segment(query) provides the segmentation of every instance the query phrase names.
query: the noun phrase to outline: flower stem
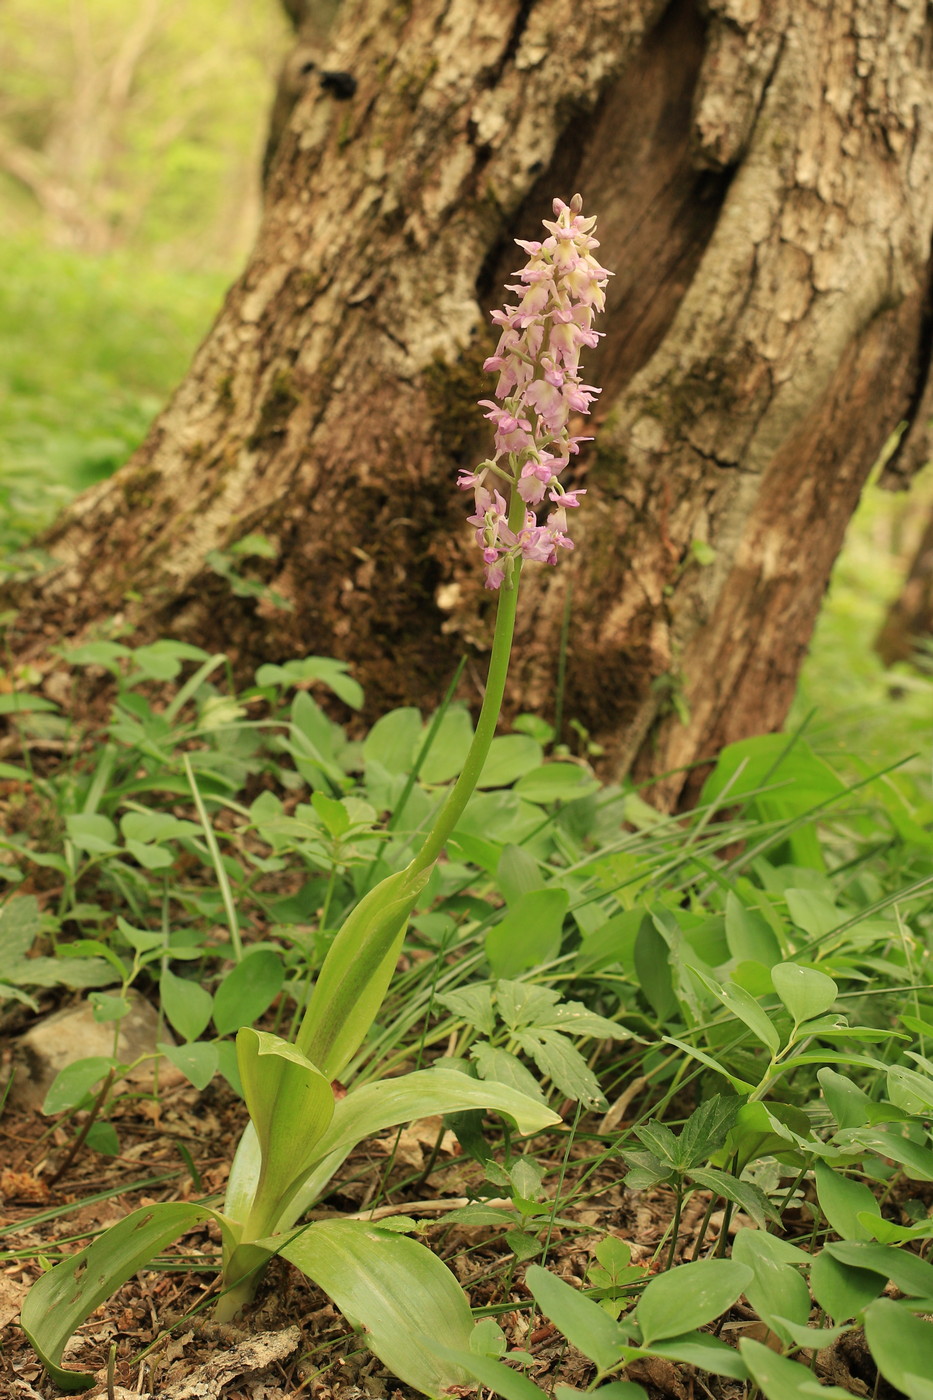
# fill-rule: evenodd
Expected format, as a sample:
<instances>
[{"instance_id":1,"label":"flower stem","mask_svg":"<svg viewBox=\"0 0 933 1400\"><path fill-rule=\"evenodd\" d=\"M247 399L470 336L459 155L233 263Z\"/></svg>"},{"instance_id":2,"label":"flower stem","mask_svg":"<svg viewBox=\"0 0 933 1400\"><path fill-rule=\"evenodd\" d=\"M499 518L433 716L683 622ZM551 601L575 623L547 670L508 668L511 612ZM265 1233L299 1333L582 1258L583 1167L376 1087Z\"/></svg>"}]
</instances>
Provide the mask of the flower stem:
<instances>
[{"instance_id":1,"label":"flower stem","mask_svg":"<svg viewBox=\"0 0 933 1400\"><path fill-rule=\"evenodd\" d=\"M460 775L445 801L430 831L412 863L411 870L423 870L433 865L454 829L475 789L495 734L504 695L513 638L518 598L521 560L516 558L511 576L499 589L495 630L482 706L472 742ZM524 519L525 504L513 489L509 510L509 524L511 529L519 529Z\"/></svg>"}]
</instances>

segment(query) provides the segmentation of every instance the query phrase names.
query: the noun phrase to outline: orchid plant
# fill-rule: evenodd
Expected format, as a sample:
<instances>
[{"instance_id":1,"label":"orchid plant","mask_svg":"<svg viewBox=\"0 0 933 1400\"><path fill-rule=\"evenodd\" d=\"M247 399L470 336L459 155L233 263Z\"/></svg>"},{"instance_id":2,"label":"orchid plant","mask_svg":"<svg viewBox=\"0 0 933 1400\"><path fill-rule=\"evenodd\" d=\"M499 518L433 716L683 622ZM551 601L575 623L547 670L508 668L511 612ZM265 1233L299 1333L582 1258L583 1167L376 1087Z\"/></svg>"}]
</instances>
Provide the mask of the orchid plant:
<instances>
[{"instance_id":1,"label":"orchid plant","mask_svg":"<svg viewBox=\"0 0 933 1400\"><path fill-rule=\"evenodd\" d=\"M537 1133L561 1120L540 1102L510 1087L439 1066L351 1088L338 1100L332 1086L363 1043L380 1009L394 972L408 922L437 859L473 793L497 726L512 643L521 567L526 559L556 564L559 550L572 548L566 518L584 492L564 489L559 477L582 440L569 434L570 415L587 412L597 390L580 382L580 350L597 342L592 316L603 307L607 273L593 257L595 219L583 217L578 194L569 205L557 200L544 242L519 242L529 259L518 275L519 303L492 314L502 333L497 350L484 367L499 374L494 399L482 402L495 427L495 454L457 484L474 492L473 526L483 555L486 586L498 591L497 617L485 696L469 755L421 848L406 868L387 877L361 899L333 940L293 1043L269 1032L243 1027L236 1037L237 1058L249 1120L233 1160L223 1209L190 1202L155 1203L137 1210L39 1279L23 1304L22 1325L51 1375L64 1390L84 1390L95 1377L60 1366L65 1344L78 1325L118 1287L185 1231L208 1220L218 1224L223 1243L223 1268L216 1317L228 1321L251 1299L267 1262L276 1254L290 1260L328 1293L351 1321L365 1328L370 1347L398 1377L430 1396L489 1379L491 1367L507 1389L515 1373L488 1358L470 1360L473 1319L465 1296L448 1268L431 1251L400 1233L358 1219L320 1218L300 1224L356 1143L416 1117L468 1109L494 1110L511 1116L521 1134ZM546 519L537 520L546 498Z\"/></svg>"}]
</instances>

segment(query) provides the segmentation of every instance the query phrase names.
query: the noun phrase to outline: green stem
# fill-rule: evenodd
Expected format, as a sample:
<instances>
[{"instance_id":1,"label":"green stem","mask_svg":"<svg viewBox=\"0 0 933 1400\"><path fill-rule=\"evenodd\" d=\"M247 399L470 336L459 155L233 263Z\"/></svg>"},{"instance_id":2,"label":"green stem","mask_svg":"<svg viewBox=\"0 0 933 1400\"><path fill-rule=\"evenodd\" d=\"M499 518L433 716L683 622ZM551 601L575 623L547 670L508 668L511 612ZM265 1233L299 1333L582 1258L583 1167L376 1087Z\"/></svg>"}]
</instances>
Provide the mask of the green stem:
<instances>
[{"instance_id":1,"label":"green stem","mask_svg":"<svg viewBox=\"0 0 933 1400\"><path fill-rule=\"evenodd\" d=\"M471 745L460 775L445 801L433 826L411 865L413 871L426 869L433 865L461 817L481 775L497 725L504 695L516 618L521 560L516 558L510 580L505 581L499 591L495 631L482 707ZM509 526L514 530L520 529L524 520L525 504L514 490L509 510Z\"/></svg>"}]
</instances>

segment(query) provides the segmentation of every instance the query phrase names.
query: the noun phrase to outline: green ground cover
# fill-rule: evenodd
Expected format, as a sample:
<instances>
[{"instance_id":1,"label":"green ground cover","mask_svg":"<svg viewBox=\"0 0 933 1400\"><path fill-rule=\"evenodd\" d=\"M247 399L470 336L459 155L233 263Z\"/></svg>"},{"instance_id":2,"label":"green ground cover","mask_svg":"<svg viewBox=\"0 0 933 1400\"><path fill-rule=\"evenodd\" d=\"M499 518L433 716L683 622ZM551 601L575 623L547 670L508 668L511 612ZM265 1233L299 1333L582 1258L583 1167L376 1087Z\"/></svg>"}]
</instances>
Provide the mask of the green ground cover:
<instances>
[{"instance_id":1,"label":"green ground cover","mask_svg":"<svg viewBox=\"0 0 933 1400\"><path fill-rule=\"evenodd\" d=\"M415 909L406 960L368 1037L341 1076L360 1094L401 1066L435 1066L519 1091L565 1119L551 1136L494 1135L474 1111L449 1115L464 1154L485 1176L459 1222L500 1232L488 1312L475 1329L465 1313L457 1358L392 1351L400 1323L389 1308L371 1324L377 1352L422 1379L450 1364L509 1398L536 1400L526 1352L501 1327L518 1269L537 1307L591 1364L584 1382L606 1400L645 1400L628 1367L645 1357L671 1360L710 1394L789 1400L811 1392L800 1359L861 1328L882 1379L913 1400L929 1400L933 1352L930 1184L933 1180L933 952L929 681L917 672L885 673L870 647L909 550L907 506L870 488L850 531L803 674L787 734L754 739L724 752L689 822L658 817L628 786L606 786L554 749L548 727L530 716L497 740L476 793ZM388 870L400 868L447 792L471 737L470 715L453 705L433 717L399 709L353 741L318 701L359 706L359 688L341 665L318 657L262 668L246 691L233 691L224 658L165 640L143 648L101 642L72 651L70 664L109 669L116 687L109 723L88 735L46 697L0 695L0 708L23 743L4 750L0 855L0 1001L35 1011L57 990L88 998L99 1021L118 1027L135 990L154 1002L176 1039L164 1054L195 1088L241 1092L233 1035L244 1022L288 1035L343 917ZM0 546L13 554L72 494L120 465L180 376L222 297L223 278L149 270L118 254L90 259L21 242L7 246L15 272L0 293L0 370L9 388L0 416ZM589 1271L575 1290L540 1266L608 1167L635 1192L664 1194L671 1207L662 1239L646 1267L612 1234L593 1241ZM84 1153L118 1154L125 1065L117 1057L76 1064L53 1085L44 1110ZM736 1351L706 1329L743 1297L769 1331L773 1348L745 1336ZM704 1206L687 1258L680 1224L696 1199ZM758 1226L756 1247L728 1230L734 1213ZM319 1170L306 1204L331 1188Z\"/></svg>"}]
</instances>

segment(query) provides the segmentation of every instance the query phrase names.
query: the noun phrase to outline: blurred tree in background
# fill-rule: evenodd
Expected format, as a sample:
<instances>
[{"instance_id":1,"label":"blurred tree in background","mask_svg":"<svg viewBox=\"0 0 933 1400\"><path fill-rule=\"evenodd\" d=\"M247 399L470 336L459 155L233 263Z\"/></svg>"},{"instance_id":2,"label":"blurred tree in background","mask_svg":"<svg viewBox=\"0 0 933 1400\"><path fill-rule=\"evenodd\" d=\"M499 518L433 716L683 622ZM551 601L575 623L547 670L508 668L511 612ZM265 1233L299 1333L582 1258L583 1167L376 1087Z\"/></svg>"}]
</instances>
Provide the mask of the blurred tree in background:
<instances>
[{"instance_id":1,"label":"blurred tree in background","mask_svg":"<svg viewBox=\"0 0 933 1400\"><path fill-rule=\"evenodd\" d=\"M232 269L248 252L259 218L258 168L272 86L288 30L284 14L272 0L57 0L5 0L0 31L0 64L5 76L0 112L0 235L41 232L54 243L98 254L121 248L157 250L162 261L176 265Z\"/></svg>"}]
</instances>

